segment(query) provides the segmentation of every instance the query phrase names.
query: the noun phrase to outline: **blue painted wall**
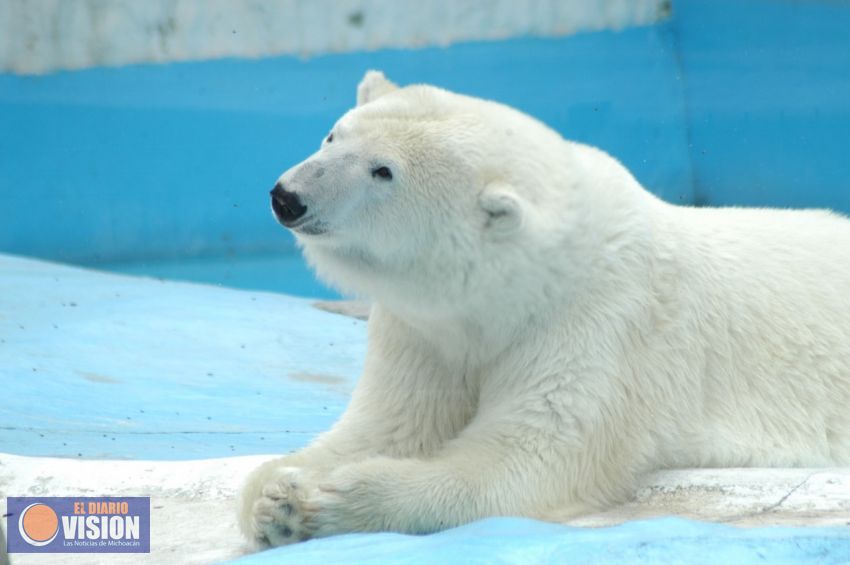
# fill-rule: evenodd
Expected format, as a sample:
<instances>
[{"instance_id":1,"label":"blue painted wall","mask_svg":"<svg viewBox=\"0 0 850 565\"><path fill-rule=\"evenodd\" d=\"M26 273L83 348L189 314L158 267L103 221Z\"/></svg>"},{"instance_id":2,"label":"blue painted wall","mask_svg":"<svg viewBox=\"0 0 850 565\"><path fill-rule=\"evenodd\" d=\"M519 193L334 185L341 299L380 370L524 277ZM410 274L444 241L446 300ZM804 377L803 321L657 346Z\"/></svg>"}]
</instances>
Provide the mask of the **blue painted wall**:
<instances>
[{"instance_id":1,"label":"blue painted wall","mask_svg":"<svg viewBox=\"0 0 850 565\"><path fill-rule=\"evenodd\" d=\"M676 0L670 20L655 26L543 40L529 39L463 44L450 47L333 55L307 59L291 57L137 66L58 73L41 77L0 75L0 251L158 275L296 292L313 285L303 270L264 278L265 266L248 272L240 264L268 265L272 273L278 258L296 257L290 236L270 219L266 191L282 171L311 153L336 118L353 104L355 84L367 68L382 68L399 83L426 82L511 104L544 120L568 137L600 146L622 160L646 186L672 202L725 205L828 207L850 212L850 159L850 3L824 0L801 3L789 0ZM193 268L184 258L216 258Z\"/></svg>"},{"instance_id":2,"label":"blue painted wall","mask_svg":"<svg viewBox=\"0 0 850 565\"><path fill-rule=\"evenodd\" d=\"M428 82L475 95L498 99L535 115L571 137L600 145L622 159L650 188L675 201L691 201L691 177L685 146L684 113L669 28L661 25L616 33L601 32L554 40L529 39L459 45L454 47L325 56L306 60L290 57L141 66L59 73L41 77L0 76L0 193L3 197L0 250L66 261L89 263L204 255L277 253L286 251L292 240L270 219L267 191L281 172L313 152L334 121L353 104L356 84L367 68L381 68L399 83Z\"/></svg>"},{"instance_id":3,"label":"blue painted wall","mask_svg":"<svg viewBox=\"0 0 850 565\"><path fill-rule=\"evenodd\" d=\"M831 0L796 1L792 0L676 0L672 22L685 79L689 145L693 165L696 200L705 204L788 207L827 207L850 213L850 24L850 3Z\"/></svg>"}]
</instances>

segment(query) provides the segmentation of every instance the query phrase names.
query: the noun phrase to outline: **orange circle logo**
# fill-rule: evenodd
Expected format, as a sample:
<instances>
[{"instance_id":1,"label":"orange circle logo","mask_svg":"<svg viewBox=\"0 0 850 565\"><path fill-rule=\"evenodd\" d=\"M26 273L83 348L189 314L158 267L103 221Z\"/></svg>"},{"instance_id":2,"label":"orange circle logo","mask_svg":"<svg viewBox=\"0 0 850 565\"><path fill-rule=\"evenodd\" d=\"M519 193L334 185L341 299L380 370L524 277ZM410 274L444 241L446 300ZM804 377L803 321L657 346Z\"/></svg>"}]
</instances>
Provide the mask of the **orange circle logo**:
<instances>
[{"instance_id":1,"label":"orange circle logo","mask_svg":"<svg viewBox=\"0 0 850 565\"><path fill-rule=\"evenodd\" d=\"M43 546L49 544L57 535L59 528L59 521L56 512L44 503L35 503L26 507L21 514L19 520L19 531L23 539L29 544L35 546Z\"/></svg>"}]
</instances>

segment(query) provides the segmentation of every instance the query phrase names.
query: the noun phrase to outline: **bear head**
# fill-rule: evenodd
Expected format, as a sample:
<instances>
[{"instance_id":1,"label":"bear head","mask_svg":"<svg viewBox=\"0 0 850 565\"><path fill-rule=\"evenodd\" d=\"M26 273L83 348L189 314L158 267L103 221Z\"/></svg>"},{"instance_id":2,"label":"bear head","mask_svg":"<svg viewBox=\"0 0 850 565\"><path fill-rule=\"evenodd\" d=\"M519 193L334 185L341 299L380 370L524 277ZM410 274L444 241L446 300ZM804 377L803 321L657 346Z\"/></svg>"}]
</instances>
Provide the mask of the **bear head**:
<instances>
[{"instance_id":1,"label":"bear head","mask_svg":"<svg viewBox=\"0 0 850 565\"><path fill-rule=\"evenodd\" d=\"M552 193L551 185L565 184L562 168L551 164L563 159L564 139L543 124L507 106L420 84L401 88L376 71L368 71L357 89L357 106L343 115L326 135L318 151L283 174L272 192L272 205L276 218L293 232L306 257L322 279L345 292L433 313L452 309L489 289L507 288L539 266L540 258L530 251L547 245L547 225L557 225L565 219L558 212L562 196Z\"/></svg>"}]
</instances>

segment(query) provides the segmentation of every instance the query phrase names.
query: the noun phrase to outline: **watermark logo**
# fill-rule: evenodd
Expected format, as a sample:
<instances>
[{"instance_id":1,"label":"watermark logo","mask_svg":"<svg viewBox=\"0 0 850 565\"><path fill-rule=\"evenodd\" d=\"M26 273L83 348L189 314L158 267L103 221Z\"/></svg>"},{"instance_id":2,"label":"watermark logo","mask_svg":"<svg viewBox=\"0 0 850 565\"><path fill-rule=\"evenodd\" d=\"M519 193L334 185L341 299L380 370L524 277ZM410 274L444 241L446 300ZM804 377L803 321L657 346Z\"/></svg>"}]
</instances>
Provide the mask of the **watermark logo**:
<instances>
[{"instance_id":1,"label":"watermark logo","mask_svg":"<svg viewBox=\"0 0 850 565\"><path fill-rule=\"evenodd\" d=\"M7 547L9 553L146 553L150 551L150 499L146 497L8 497L7 502Z\"/></svg>"},{"instance_id":2,"label":"watermark logo","mask_svg":"<svg viewBox=\"0 0 850 565\"><path fill-rule=\"evenodd\" d=\"M25 542L35 547L45 546L54 540L59 531L59 519L55 511L49 506L43 503L33 503L26 507L21 513L18 522L18 527L20 535Z\"/></svg>"}]
</instances>

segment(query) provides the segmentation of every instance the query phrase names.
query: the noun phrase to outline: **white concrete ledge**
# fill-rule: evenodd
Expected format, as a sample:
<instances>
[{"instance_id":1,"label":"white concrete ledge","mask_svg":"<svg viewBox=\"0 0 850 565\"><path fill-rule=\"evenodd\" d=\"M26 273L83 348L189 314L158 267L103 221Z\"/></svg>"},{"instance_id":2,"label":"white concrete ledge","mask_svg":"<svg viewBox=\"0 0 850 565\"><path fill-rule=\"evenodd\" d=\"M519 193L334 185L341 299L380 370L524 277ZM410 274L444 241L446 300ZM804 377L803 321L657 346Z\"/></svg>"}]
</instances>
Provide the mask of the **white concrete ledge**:
<instances>
[{"instance_id":1,"label":"white concrete ledge","mask_svg":"<svg viewBox=\"0 0 850 565\"><path fill-rule=\"evenodd\" d=\"M569 524L579 526L598 526L618 524L624 521L674 515L680 517L747 527L762 526L850 526L850 469L839 468L821 469L785 469L744 468L740 469L694 469L661 471L646 477L634 500L612 510L571 520Z\"/></svg>"},{"instance_id":2,"label":"white concrete ledge","mask_svg":"<svg viewBox=\"0 0 850 565\"><path fill-rule=\"evenodd\" d=\"M90 563L99 558L105 563L135 563L141 561L156 563L208 563L237 557L248 551L237 529L235 518L235 498L240 485L252 468L272 456L258 456L190 461L103 461L28 457L0 453L0 493L22 496L151 496L152 552L148 555L67 555L62 558L65 563ZM850 469L696 469L658 472L647 477L635 500L612 510L572 520L566 523L575 526L595 527L619 524L625 521L671 515L740 526L850 526ZM43 555L15 555L15 563L43 563ZM0 499L0 508L5 514L5 499Z\"/></svg>"},{"instance_id":3,"label":"white concrete ledge","mask_svg":"<svg viewBox=\"0 0 850 565\"><path fill-rule=\"evenodd\" d=\"M6 0L0 3L0 70L29 74L104 65L210 59L225 57L256 57L280 54L306 56L327 53L442 45L471 40L491 40L525 36L548 37L602 29L616 29L655 22L669 11L669 2L662 0L483 0L460 2L448 0L259 0L253 2L221 0Z\"/></svg>"}]
</instances>

